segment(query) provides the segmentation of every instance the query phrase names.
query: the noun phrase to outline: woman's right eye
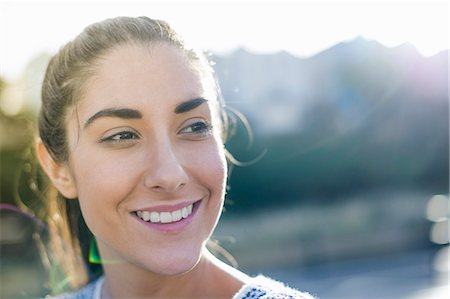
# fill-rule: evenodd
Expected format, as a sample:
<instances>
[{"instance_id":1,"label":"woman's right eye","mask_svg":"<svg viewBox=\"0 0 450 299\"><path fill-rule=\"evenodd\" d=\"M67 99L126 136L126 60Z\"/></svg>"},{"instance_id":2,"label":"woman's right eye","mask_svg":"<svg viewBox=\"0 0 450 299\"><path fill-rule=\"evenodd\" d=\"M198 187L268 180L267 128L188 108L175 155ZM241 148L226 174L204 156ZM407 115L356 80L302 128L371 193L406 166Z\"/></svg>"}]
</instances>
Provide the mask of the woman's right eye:
<instances>
[{"instance_id":1,"label":"woman's right eye","mask_svg":"<svg viewBox=\"0 0 450 299\"><path fill-rule=\"evenodd\" d=\"M139 139L139 135L134 132L130 131L125 131L117 133L116 133L110 136L105 137L100 140L100 142L126 142L132 140Z\"/></svg>"}]
</instances>

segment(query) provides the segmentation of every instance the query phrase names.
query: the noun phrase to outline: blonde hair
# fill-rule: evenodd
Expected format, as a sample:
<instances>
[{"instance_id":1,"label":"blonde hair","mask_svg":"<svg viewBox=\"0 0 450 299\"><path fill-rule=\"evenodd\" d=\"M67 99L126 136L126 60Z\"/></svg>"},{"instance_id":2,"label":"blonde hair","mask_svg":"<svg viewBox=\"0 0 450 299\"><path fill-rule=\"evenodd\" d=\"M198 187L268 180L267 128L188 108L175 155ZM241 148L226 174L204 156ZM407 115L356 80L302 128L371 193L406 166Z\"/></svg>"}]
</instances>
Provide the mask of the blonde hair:
<instances>
[{"instance_id":1,"label":"blonde hair","mask_svg":"<svg viewBox=\"0 0 450 299\"><path fill-rule=\"evenodd\" d=\"M50 61L47 69L42 88L42 104L38 120L38 126L40 138L55 162L64 163L68 161L69 155L66 131L66 118L69 108L74 106L82 96L83 86L86 82L95 72L98 60L114 48L126 44L139 44L148 45L158 43L165 43L180 49L190 61L195 62L201 71L203 76L210 76L214 78L209 64L204 56L186 47L180 37L166 22L145 17L118 17L90 25L72 41L66 44ZM67 276L71 288L78 288L85 284L88 280L85 261L80 248L79 227L85 225L82 219L77 200L66 200L53 186L49 186L46 206L52 252ZM226 126L227 120L224 112L218 111L222 125ZM218 103L221 102L220 93L217 83L213 80L214 87L217 94ZM221 137L226 138L226 133Z\"/></svg>"}]
</instances>

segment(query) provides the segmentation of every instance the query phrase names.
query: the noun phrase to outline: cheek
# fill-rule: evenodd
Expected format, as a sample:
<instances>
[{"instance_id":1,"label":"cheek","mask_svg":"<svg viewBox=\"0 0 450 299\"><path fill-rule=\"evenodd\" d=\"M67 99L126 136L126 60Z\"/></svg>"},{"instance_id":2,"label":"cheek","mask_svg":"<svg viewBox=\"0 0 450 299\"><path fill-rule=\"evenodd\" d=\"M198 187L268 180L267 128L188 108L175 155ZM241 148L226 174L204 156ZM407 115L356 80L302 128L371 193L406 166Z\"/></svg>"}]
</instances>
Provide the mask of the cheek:
<instances>
[{"instance_id":1,"label":"cheek","mask_svg":"<svg viewBox=\"0 0 450 299\"><path fill-rule=\"evenodd\" d=\"M207 162L203 164L205 168L204 175L205 180L208 180L210 196L206 206L206 210L209 216L206 221L207 225L205 226L209 229L208 234L209 238L210 237L220 217L223 208L225 196L226 188L226 176L227 172L226 161L223 152L220 150L212 153Z\"/></svg>"},{"instance_id":2,"label":"cheek","mask_svg":"<svg viewBox=\"0 0 450 299\"><path fill-rule=\"evenodd\" d=\"M194 155L194 159L192 154L188 156L185 165L189 165L188 167L191 174L210 188L211 192L221 193L225 190L227 166L223 149L215 141L214 144L207 147L202 150L198 150L198 154Z\"/></svg>"},{"instance_id":3,"label":"cheek","mask_svg":"<svg viewBox=\"0 0 450 299\"><path fill-rule=\"evenodd\" d=\"M96 218L99 210L117 206L130 192L133 188L136 182L136 173L137 163L135 156L131 155L119 158L112 153L99 153L92 151L85 153L78 151L73 156L73 170L78 192L78 197L82 211L88 225L92 230L92 223Z\"/></svg>"},{"instance_id":4,"label":"cheek","mask_svg":"<svg viewBox=\"0 0 450 299\"><path fill-rule=\"evenodd\" d=\"M84 192L93 192L92 186L95 186L98 191L103 191L112 189L116 190L125 185L133 175L133 171L139 163L132 155L119 157L105 153L97 155L92 152L84 155L79 155L76 163L75 174L80 195ZM90 186L90 188L86 188L85 186Z\"/></svg>"}]
</instances>

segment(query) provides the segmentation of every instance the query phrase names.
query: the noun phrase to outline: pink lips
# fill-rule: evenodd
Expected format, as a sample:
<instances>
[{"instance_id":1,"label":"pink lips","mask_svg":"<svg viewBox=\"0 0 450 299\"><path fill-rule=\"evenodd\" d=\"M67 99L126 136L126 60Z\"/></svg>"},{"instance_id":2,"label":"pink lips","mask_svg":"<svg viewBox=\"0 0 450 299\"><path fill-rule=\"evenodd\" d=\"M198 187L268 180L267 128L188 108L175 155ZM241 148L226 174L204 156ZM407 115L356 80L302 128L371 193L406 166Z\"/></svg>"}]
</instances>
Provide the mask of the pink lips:
<instances>
[{"instance_id":1,"label":"pink lips","mask_svg":"<svg viewBox=\"0 0 450 299\"><path fill-rule=\"evenodd\" d=\"M154 223L145 221L140 218L134 213L134 218L142 224L152 229L165 233L176 233L181 231L193 221L197 211L202 201L200 200L193 203L193 207L192 214L187 217L180 220L176 222L168 223ZM169 212L177 210L182 208L192 203L191 201L187 203L183 203L175 205L163 205L141 210L142 211L146 211L153 212L151 211L164 212Z\"/></svg>"}]
</instances>

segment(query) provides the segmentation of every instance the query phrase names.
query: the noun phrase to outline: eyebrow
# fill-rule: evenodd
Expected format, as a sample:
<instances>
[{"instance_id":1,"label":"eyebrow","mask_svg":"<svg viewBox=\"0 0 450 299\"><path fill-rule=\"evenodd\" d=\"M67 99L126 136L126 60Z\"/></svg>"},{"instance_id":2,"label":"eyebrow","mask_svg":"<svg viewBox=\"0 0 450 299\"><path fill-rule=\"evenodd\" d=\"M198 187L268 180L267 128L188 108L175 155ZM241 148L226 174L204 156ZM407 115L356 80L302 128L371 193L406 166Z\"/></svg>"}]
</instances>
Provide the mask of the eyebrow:
<instances>
[{"instance_id":1,"label":"eyebrow","mask_svg":"<svg viewBox=\"0 0 450 299\"><path fill-rule=\"evenodd\" d=\"M184 113L190 111L207 102L208 101L204 98L199 97L197 98L191 99L182 103L178 104L174 111L177 114Z\"/></svg>"},{"instance_id":2,"label":"eyebrow","mask_svg":"<svg viewBox=\"0 0 450 299\"><path fill-rule=\"evenodd\" d=\"M104 117L115 117L125 119L140 119L143 117L141 112L137 110L128 108L110 108L104 109L99 111L89 118L84 125L84 128L86 128L97 119ZM199 97L183 102L176 106L174 113L179 114L188 112L207 102L207 100L203 98Z\"/></svg>"},{"instance_id":3,"label":"eyebrow","mask_svg":"<svg viewBox=\"0 0 450 299\"><path fill-rule=\"evenodd\" d=\"M126 119L138 119L142 118L142 114L138 110L126 108L118 108L120 109L112 108L107 108L109 109L104 109L99 111L89 118L86 122L84 126L84 128L85 128L90 125L93 121L99 118L106 117L116 117Z\"/></svg>"}]
</instances>

